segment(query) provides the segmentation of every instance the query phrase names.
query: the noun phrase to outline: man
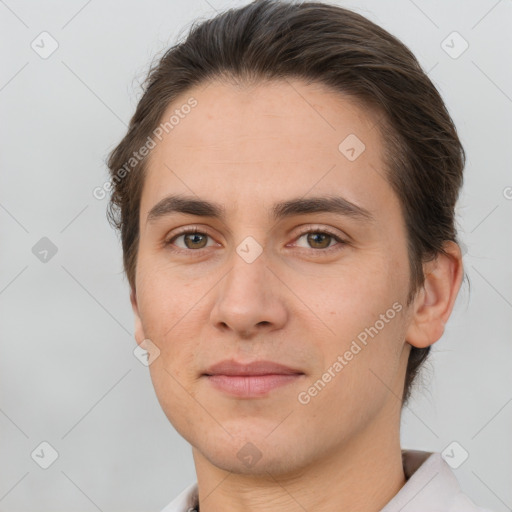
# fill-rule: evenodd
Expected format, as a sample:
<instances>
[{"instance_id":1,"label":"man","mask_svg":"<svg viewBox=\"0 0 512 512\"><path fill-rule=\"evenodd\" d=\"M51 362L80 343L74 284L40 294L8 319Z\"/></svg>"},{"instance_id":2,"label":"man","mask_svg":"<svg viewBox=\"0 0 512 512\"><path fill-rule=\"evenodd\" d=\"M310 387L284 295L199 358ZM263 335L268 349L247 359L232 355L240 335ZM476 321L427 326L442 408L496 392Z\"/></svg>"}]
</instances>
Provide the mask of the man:
<instances>
[{"instance_id":1,"label":"man","mask_svg":"<svg viewBox=\"0 0 512 512\"><path fill-rule=\"evenodd\" d=\"M110 214L113 224L121 230L125 270L130 284L137 342L149 351L151 377L160 403L170 422L191 445L198 479L163 511L216 511L482 511L462 493L451 470L440 454L400 449L400 412L410 395L412 383L432 344L442 336L464 275L454 224L454 208L462 182L464 152L442 99L409 50L387 32L352 11L320 3L295 4L263 0L227 12L195 26L186 40L170 49L153 69L126 136L108 159L113 183Z\"/></svg>"}]
</instances>

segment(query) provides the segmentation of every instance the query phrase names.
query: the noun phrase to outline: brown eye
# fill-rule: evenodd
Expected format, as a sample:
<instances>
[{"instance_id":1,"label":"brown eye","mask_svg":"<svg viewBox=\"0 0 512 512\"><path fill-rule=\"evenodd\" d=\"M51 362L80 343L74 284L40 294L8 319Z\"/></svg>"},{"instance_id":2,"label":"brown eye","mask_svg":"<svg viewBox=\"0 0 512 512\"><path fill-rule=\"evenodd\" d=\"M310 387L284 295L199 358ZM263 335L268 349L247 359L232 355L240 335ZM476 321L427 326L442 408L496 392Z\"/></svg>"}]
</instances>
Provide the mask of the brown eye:
<instances>
[{"instance_id":1,"label":"brown eye","mask_svg":"<svg viewBox=\"0 0 512 512\"><path fill-rule=\"evenodd\" d=\"M200 249L206 246L207 235L199 233L189 233L184 235L184 242L187 248L192 249Z\"/></svg>"},{"instance_id":2,"label":"brown eye","mask_svg":"<svg viewBox=\"0 0 512 512\"><path fill-rule=\"evenodd\" d=\"M335 246L344 246L344 241L340 237L327 231L319 230L310 230L300 234L297 240L298 241L305 238L306 245L301 245L299 242L298 246L306 249L321 250L326 252L329 250L338 248Z\"/></svg>"},{"instance_id":3,"label":"brown eye","mask_svg":"<svg viewBox=\"0 0 512 512\"><path fill-rule=\"evenodd\" d=\"M323 249L328 248L333 238L331 235L324 233L319 232L317 233L311 233L307 234L307 241L311 246L313 248Z\"/></svg>"},{"instance_id":4,"label":"brown eye","mask_svg":"<svg viewBox=\"0 0 512 512\"><path fill-rule=\"evenodd\" d=\"M177 249L188 250L198 250L207 247L209 235L199 232L195 230L188 230L190 231L185 231L176 235L166 242L166 245L176 245ZM180 239L184 240L180 243L174 243Z\"/></svg>"}]
</instances>

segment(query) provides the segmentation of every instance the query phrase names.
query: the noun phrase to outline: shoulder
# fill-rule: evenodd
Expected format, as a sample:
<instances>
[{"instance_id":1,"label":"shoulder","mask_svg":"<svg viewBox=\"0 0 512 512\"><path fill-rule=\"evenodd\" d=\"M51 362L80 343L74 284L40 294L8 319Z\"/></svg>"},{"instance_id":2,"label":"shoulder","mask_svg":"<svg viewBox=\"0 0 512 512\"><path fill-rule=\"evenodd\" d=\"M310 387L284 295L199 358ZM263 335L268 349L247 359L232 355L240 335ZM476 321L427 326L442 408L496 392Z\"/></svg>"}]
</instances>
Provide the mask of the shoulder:
<instances>
[{"instance_id":1,"label":"shoulder","mask_svg":"<svg viewBox=\"0 0 512 512\"><path fill-rule=\"evenodd\" d=\"M449 509L449 512L494 512L489 509L481 507L477 505L467 497L462 491L455 496L453 501Z\"/></svg>"}]
</instances>

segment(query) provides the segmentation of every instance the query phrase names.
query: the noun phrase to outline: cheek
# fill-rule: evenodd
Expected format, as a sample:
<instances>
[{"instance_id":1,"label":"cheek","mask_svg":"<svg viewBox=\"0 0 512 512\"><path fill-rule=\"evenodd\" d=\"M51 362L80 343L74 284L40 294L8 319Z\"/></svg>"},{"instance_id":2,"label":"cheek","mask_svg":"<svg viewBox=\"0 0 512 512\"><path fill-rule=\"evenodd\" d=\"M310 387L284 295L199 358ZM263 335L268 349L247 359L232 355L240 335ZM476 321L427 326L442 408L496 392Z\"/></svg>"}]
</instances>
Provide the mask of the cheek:
<instances>
[{"instance_id":1,"label":"cheek","mask_svg":"<svg viewBox=\"0 0 512 512\"><path fill-rule=\"evenodd\" d=\"M199 326L204 324L197 317L198 298L196 291L187 286L170 286L168 279L163 278L161 273L156 272L147 275L139 293L139 309L145 334L159 347L160 354L148 368L158 401L169 420L186 439L192 426L188 424L189 418L200 415L202 411L197 408L195 381L197 377L197 345L194 340L198 338Z\"/></svg>"},{"instance_id":2,"label":"cheek","mask_svg":"<svg viewBox=\"0 0 512 512\"><path fill-rule=\"evenodd\" d=\"M315 280L306 280L303 275L292 277L290 274L289 279L294 279L294 289L299 297L304 297L304 301L331 329L331 333L344 339L348 336L355 336L363 329L370 326L397 301L405 307L402 303L408 289L408 279L407 272L399 270L401 265L396 258L391 259L376 253L371 257L360 257L356 256L343 268Z\"/></svg>"},{"instance_id":3,"label":"cheek","mask_svg":"<svg viewBox=\"0 0 512 512\"><path fill-rule=\"evenodd\" d=\"M194 297L193 282L184 281L178 270L172 268L161 261L165 259L160 256L156 257L148 252L148 255L141 252L138 266L137 287L139 303L139 311L147 324L160 338L175 325L179 326L178 320L185 317L186 313L195 303Z\"/></svg>"},{"instance_id":4,"label":"cheek","mask_svg":"<svg viewBox=\"0 0 512 512\"><path fill-rule=\"evenodd\" d=\"M150 366L150 375L157 399L163 411L170 422L181 435L187 440L191 442L200 426L196 419L204 417L204 409L200 408L200 403L196 398L196 392L193 386L190 386L187 376L183 374L182 368L186 368L186 362L182 364L170 364L169 359L164 356L155 360Z\"/></svg>"},{"instance_id":5,"label":"cheek","mask_svg":"<svg viewBox=\"0 0 512 512\"><path fill-rule=\"evenodd\" d=\"M186 377L182 374L187 368L191 373L196 369L193 365L195 348L193 341L198 337L200 326L204 324L204 318L197 318L201 308L201 298L204 294L202 286L182 282L176 276L172 277L156 268L143 274L144 278L139 281L138 298L141 321L146 337L156 344L160 351L159 362L170 372L177 377Z\"/></svg>"},{"instance_id":6,"label":"cheek","mask_svg":"<svg viewBox=\"0 0 512 512\"><path fill-rule=\"evenodd\" d=\"M303 389L306 399L310 398L311 413L323 416L328 412L331 416L330 425L346 425L351 428L369 422L387 400L395 401L389 391L398 396L401 388L400 355L403 344L404 322L401 305L398 301L391 303L385 301L371 306L379 314L373 314L363 307L352 316L341 313L329 316L329 324L336 334L326 339L317 339L318 351L322 351L322 364ZM361 304L369 309L369 303ZM337 324L332 323L335 317Z\"/></svg>"},{"instance_id":7,"label":"cheek","mask_svg":"<svg viewBox=\"0 0 512 512\"><path fill-rule=\"evenodd\" d=\"M324 336L314 338L318 352L322 353L323 364L320 373L329 369L341 358L342 370L332 372L343 377L334 379L339 385L338 391L347 399L346 393L368 391L367 399L372 400L372 390L383 387L378 378L382 378L386 382L392 380L398 366L405 330L405 300L408 289L408 272L398 272L396 259L375 258L373 262L367 261L358 268L353 267L344 275L338 275L335 279L323 281L322 286L311 286L306 288L304 284L296 283L298 293L308 297L311 308L323 320L326 327Z\"/></svg>"}]
</instances>

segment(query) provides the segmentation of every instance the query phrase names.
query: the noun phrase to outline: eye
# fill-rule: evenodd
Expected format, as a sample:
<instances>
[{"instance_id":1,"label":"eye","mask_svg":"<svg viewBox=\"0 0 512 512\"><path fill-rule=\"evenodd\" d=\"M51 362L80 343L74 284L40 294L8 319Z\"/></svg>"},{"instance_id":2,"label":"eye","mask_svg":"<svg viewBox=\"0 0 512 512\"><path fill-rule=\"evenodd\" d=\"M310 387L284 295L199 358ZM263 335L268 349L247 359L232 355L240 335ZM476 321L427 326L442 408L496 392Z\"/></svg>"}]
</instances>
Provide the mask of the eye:
<instances>
[{"instance_id":1,"label":"eye","mask_svg":"<svg viewBox=\"0 0 512 512\"><path fill-rule=\"evenodd\" d=\"M196 228L188 228L174 235L169 239L164 242L164 246L170 246L173 251L198 251L208 247L207 242L210 236ZM297 241L305 238L305 243L310 246L298 245L301 247L315 251L321 250L324 252L337 249L337 244L342 246L347 243L340 236L325 229L310 229L309 231L305 231L298 236ZM181 239L181 243L175 243Z\"/></svg>"},{"instance_id":2,"label":"eye","mask_svg":"<svg viewBox=\"0 0 512 512\"><path fill-rule=\"evenodd\" d=\"M200 231L196 229L187 229L175 235L171 238L165 242L165 245L175 245L174 242L182 237L183 241L183 245L177 244L178 249L185 250L198 250L207 247L206 242L209 235Z\"/></svg>"},{"instance_id":3,"label":"eye","mask_svg":"<svg viewBox=\"0 0 512 512\"><path fill-rule=\"evenodd\" d=\"M302 233L297 239L298 240L304 238L309 247L305 247L306 249L310 248L316 250L322 249L325 250L329 250L337 244L331 244L331 242L338 242L337 246L338 245L347 243L337 235L326 230L310 230Z\"/></svg>"}]
</instances>

